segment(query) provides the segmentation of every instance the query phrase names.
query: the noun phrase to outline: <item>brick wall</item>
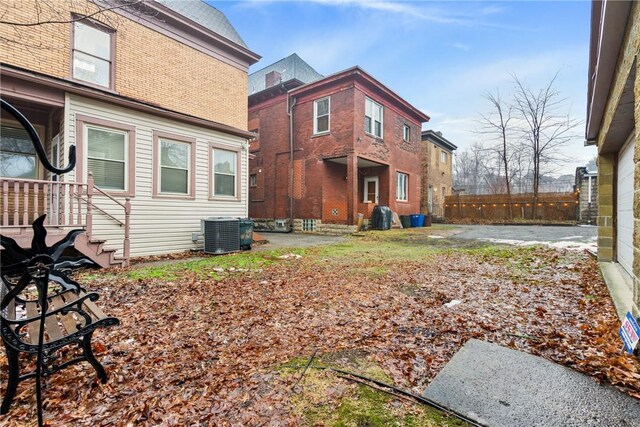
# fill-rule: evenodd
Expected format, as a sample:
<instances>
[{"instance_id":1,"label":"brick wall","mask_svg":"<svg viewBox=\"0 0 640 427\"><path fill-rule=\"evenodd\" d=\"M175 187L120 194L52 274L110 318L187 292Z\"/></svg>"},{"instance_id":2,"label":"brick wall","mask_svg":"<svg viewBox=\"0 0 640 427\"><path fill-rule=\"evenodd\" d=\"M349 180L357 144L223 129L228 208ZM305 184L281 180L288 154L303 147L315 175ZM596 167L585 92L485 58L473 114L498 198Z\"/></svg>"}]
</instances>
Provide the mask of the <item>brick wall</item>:
<instances>
[{"instance_id":1,"label":"brick wall","mask_svg":"<svg viewBox=\"0 0 640 427\"><path fill-rule=\"evenodd\" d=\"M259 144L251 144L251 153L254 157L250 161L250 174L256 174L258 186L250 188L249 216L253 218L289 218L287 194L288 182L289 139L288 135L289 123L287 112L286 95L281 95L267 103L251 107L249 111L249 121L251 129L258 129L259 135ZM278 152L284 161L277 161ZM281 205L276 213L276 202ZM279 164L285 170L277 170ZM277 181L284 178L285 182ZM284 211L284 215L277 216Z\"/></svg>"},{"instance_id":2,"label":"brick wall","mask_svg":"<svg viewBox=\"0 0 640 427\"><path fill-rule=\"evenodd\" d=\"M421 212L428 213L428 196L429 186L432 186L432 206L434 211L432 213L436 216L444 216L444 209L445 197L452 194L452 184L453 180L452 165L452 153L443 149L429 140L422 141L421 156L421 164L424 184L423 184L421 204ZM446 152L446 162L441 162L441 152Z\"/></svg>"},{"instance_id":3,"label":"brick wall","mask_svg":"<svg viewBox=\"0 0 640 427\"><path fill-rule=\"evenodd\" d=\"M115 91L121 95L158 105L168 109L214 121L242 129L247 129L247 72L234 67L112 12L95 15L96 19L115 30ZM71 79L72 24L51 24L20 28L18 33L9 25L0 25L0 36L17 42L4 42L0 51L0 61L8 64L64 79ZM32 22L36 13L36 0L7 0L0 8L4 12L3 21ZM87 14L96 9L92 3L82 0L56 0L54 13L41 5L43 16L58 19L70 19L72 13Z\"/></svg>"}]
</instances>

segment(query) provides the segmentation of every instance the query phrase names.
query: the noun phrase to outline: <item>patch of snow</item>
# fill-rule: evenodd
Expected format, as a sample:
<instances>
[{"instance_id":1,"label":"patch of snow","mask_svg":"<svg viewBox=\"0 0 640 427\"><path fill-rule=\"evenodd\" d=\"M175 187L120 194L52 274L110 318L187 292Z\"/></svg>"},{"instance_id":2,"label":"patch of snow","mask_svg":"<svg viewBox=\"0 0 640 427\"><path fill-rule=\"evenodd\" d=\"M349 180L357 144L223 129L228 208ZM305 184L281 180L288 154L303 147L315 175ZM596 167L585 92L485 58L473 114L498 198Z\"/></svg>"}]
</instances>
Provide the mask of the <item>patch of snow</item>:
<instances>
[{"instance_id":1,"label":"patch of snow","mask_svg":"<svg viewBox=\"0 0 640 427\"><path fill-rule=\"evenodd\" d=\"M593 238L591 242L579 242L573 241L569 242L561 241L556 242L546 241L528 241L508 239L484 238L479 240L487 241L492 243L505 244L517 246L524 246L543 245L558 249L563 249L579 251L588 250L597 251L597 239Z\"/></svg>"},{"instance_id":2,"label":"patch of snow","mask_svg":"<svg viewBox=\"0 0 640 427\"><path fill-rule=\"evenodd\" d=\"M434 235L433 235L426 236L429 238L438 239L442 239L445 237L443 236Z\"/></svg>"}]
</instances>

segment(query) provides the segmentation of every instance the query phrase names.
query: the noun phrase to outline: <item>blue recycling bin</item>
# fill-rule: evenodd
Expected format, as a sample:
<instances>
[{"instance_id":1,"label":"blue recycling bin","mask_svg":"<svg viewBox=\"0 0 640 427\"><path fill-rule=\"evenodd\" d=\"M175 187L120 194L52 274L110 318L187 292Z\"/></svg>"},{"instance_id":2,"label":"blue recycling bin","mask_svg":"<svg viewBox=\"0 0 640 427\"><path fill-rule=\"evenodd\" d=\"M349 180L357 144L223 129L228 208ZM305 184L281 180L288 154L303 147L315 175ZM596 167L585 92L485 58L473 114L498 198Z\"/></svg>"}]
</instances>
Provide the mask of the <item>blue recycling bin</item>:
<instances>
[{"instance_id":1,"label":"blue recycling bin","mask_svg":"<svg viewBox=\"0 0 640 427\"><path fill-rule=\"evenodd\" d=\"M424 215L422 214L414 214L412 215L411 216L411 227L423 227L424 225Z\"/></svg>"}]
</instances>

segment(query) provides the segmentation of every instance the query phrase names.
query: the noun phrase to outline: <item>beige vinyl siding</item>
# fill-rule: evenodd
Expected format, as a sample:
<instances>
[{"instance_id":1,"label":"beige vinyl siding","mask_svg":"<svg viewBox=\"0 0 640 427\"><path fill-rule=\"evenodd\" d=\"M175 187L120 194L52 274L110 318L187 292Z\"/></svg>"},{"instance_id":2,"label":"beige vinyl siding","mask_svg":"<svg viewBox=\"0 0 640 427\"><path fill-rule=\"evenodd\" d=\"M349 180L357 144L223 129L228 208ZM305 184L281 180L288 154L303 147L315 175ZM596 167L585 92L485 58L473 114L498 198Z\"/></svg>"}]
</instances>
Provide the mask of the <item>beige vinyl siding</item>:
<instances>
[{"instance_id":1,"label":"beige vinyl siding","mask_svg":"<svg viewBox=\"0 0 640 427\"><path fill-rule=\"evenodd\" d=\"M192 242L192 233L200 233L202 219L209 217L246 217L248 213L247 205L248 195L248 151L241 147L246 146L246 139L118 107L72 95L67 95L65 151L69 144L74 144L76 137L76 114L135 127L135 159L128 159L129 165L135 165L135 194L131 199L131 256L135 257L183 251L202 248L202 238L198 246ZM195 199L174 199L153 198L153 180L157 178L153 170L153 130L196 139L194 154L196 158ZM210 150L211 144L233 150L239 150L240 166L237 178L241 183L239 200L209 200ZM93 220L93 238L107 240L105 247L117 249L121 256L124 228L105 215L94 209ZM121 208L106 198L96 196L93 203L124 222L124 214ZM83 160L86 176L86 146ZM125 196L114 196L124 204ZM78 177L78 181L86 182L86 177ZM68 176L67 180L73 180L74 176Z\"/></svg>"}]
</instances>

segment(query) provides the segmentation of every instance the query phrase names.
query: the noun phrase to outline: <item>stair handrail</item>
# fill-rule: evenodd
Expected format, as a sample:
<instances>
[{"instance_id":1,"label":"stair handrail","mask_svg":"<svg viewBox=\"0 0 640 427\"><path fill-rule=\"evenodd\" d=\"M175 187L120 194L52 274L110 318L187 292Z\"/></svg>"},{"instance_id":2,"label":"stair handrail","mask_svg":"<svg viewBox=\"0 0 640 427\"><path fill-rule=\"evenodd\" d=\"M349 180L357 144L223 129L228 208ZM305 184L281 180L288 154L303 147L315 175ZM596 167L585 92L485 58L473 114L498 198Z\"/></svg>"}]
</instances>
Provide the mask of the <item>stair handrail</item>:
<instances>
[{"instance_id":1,"label":"stair handrail","mask_svg":"<svg viewBox=\"0 0 640 427\"><path fill-rule=\"evenodd\" d=\"M95 185L93 175L91 171L88 172L87 187L87 197L86 204L87 208L86 219L86 233L88 238L91 238L93 225L92 216L92 210L94 207L111 218L118 222L121 226L124 225L123 258L123 266L129 266L130 250L130 220L131 206L130 197L126 196L124 204ZM123 225L122 222L93 203L93 198L94 190L106 197L124 209L125 218Z\"/></svg>"},{"instance_id":2,"label":"stair handrail","mask_svg":"<svg viewBox=\"0 0 640 427\"><path fill-rule=\"evenodd\" d=\"M124 222L120 220L106 211L95 204L89 201L88 199L77 193L75 193L74 196L82 201L86 204L87 204L91 203L92 207L96 209L106 216L113 220L115 222L120 226L124 226Z\"/></svg>"}]
</instances>

